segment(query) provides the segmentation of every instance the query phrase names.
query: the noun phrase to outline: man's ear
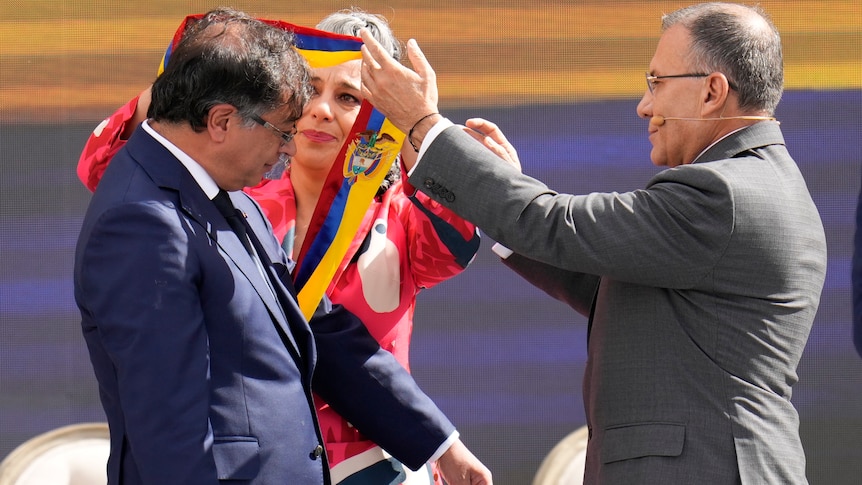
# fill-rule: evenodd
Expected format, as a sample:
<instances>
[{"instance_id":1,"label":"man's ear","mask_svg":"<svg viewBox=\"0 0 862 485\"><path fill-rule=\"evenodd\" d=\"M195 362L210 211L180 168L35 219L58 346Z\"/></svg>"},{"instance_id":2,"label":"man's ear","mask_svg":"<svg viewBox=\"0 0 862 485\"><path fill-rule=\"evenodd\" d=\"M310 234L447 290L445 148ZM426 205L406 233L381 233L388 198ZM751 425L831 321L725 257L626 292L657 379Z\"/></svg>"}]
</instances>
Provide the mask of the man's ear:
<instances>
[{"instance_id":1,"label":"man's ear","mask_svg":"<svg viewBox=\"0 0 862 485\"><path fill-rule=\"evenodd\" d=\"M723 113L729 100L730 92L730 85L724 73L714 72L707 77L703 90L703 98L704 108L703 117L708 117L713 116L717 113Z\"/></svg>"},{"instance_id":2,"label":"man's ear","mask_svg":"<svg viewBox=\"0 0 862 485\"><path fill-rule=\"evenodd\" d=\"M207 122L207 130L213 140L220 142L224 141L227 135L228 130L233 124L238 123L238 119L233 116L237 113L236 108L229 104L218 104L211 108L206 118Z\"/></svg>"}]
</instances>

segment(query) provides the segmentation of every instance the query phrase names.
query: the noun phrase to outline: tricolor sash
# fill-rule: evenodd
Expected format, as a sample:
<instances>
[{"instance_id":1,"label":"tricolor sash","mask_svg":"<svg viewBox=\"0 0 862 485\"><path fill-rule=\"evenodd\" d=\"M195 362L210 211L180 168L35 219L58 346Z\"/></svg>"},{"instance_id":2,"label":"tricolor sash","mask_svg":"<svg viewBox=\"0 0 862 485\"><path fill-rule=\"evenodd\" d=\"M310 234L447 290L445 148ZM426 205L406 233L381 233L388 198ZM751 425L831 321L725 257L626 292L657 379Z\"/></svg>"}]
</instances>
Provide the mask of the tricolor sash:
<instances>
[{"instance_id":1,"label":"tricolor sash","mask_svg":"<svg viewBox=\"0 0 862 485\"><path fill-rule=\"evenodd\" d=\"M363 101L357 118L328 176L309 225L305 240L312 243L303 245L293 274L300 307L307 319L311 317L330 284L383 180L400 152L405 135L368 103ZM264 22L294 33L296 47L312 68L330 67L347 61L361 59L362 39L322 31L275 20L259 19ZM202 18L203 14L187 16L181 23L164 55L158 70L160 76L169 61L172 52L190 23Z\"/></svg>"}]
</instances>

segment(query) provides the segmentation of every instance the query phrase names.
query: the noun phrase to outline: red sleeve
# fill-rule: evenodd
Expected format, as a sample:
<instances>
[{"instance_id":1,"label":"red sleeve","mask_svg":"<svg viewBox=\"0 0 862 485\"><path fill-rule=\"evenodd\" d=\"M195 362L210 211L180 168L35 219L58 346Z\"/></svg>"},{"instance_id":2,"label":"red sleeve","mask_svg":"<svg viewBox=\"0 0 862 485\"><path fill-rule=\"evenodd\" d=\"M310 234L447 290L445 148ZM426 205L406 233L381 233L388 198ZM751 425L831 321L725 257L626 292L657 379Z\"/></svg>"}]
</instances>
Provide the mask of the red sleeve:
<instances>
[{"instance_id":1,"label":"red sleeve","mask_svg":"<svg viewBox=\"0 0 862 485\"><path fill-rule=\"evenodd\" d=\"M418 288L429 288L462 272L472 261L479 248L480 238L475 225L461 218L448 209L421 192L417 192L411 197L404 195L404 186L395 185L390 190L401 190L400 196L393 196L392 205L407 233L410 268L414 282Z\"/></svg>"},{"instance_id":2,"label":"red sleeve","mask_svg":"<svg viewBox=\"0 0 862 485\"><path fill-rule=\"evenodd\" d=\"M87 141L80 156L77 167L77 174L82 183L91 191L95 190L107 166L115 154L125 145L126 141L120 138L128 122L133 118L140 97L136 96L126 104L100 123L94 130Z\"/></svg>"}]
</instances>

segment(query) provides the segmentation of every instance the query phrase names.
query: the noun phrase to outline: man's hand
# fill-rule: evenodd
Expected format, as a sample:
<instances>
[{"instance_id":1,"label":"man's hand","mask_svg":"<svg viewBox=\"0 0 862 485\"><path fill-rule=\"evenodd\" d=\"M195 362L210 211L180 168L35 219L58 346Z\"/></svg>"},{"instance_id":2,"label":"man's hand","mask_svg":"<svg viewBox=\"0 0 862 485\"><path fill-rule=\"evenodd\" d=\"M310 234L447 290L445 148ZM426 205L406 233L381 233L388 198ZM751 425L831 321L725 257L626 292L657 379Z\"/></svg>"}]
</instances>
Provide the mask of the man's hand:
<instances>
[{"instance_id":1,"label":"man's hand","mask_svg":"<svg viewBox=\"0 0 862 485\"><path fill-rule=\"evenodd\" d=\"M517 152L496 124L481 118L470 118L465 123L466 127L465 131L479 141L486 147L493 152L499 157L514 167L520 172L522 169Z\"/></svg>"},{"instance_id":2,"label":"man's hand","mask_svg":"<svg viewBox=\"0 0 862 485\"><path fill-rule=\"evenodd\" d=\"M364 42L362 49L363 62L361 71L362 85L362 92L366 99L390 120L398 128L406 133L423 117L429 114L438 112L438 93L435 73L414 39L410 39L407 44L407 53L415 71L409 69L393 59L370 34L366 29L361 29L360 34Z\"/></svg>"},{"instance_id":3,"label":"man's hand","mask_svg":"<svg viewBox=\"0 0 862 485\"><path fill-rule=\"evenodd\" d=\"M437 463L444 480L449 485L492 485L492 478L491 473L466 447L459 439L453 443L451 447L438 459Z\"/></svg>"}]
</instances>

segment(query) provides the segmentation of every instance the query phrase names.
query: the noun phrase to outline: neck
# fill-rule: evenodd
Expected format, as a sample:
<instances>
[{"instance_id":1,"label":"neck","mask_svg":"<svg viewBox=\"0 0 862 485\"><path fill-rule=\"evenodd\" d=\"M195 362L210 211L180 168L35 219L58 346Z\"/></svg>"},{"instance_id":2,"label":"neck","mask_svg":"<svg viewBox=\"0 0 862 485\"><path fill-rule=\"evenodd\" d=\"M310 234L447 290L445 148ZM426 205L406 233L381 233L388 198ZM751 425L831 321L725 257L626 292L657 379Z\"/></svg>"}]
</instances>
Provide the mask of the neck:
<instances>
[{"instance_id":1,"label":"neck","mask_svg":"<svg viewBox=\"0 0 862 485\"><path fill-rule=\"evenodd\" d=\"M311 170L292 162L290 169L290 178L294 193L296 208L294 243L294 256L299 254L305 241L306 233L321 194L329 171Z\"/></svg>"},{"instance_id":2,"label":"neck","mask_svg":"<svg viewBox=\"0 0 862 485\"><path fill-rule=\"evenodd\" d=\"M293 163L290 168L290 177L295 196L298 216L306 211L312 211L316 205L321 193L328 174L321 171L309 171L300 167Z\"/></svg>"}]
</instances>

